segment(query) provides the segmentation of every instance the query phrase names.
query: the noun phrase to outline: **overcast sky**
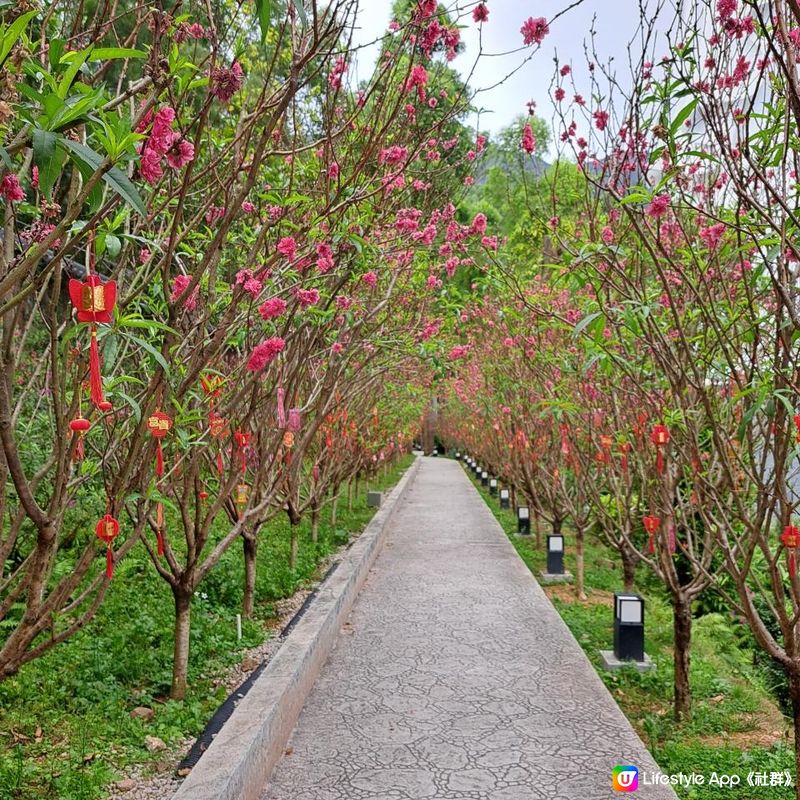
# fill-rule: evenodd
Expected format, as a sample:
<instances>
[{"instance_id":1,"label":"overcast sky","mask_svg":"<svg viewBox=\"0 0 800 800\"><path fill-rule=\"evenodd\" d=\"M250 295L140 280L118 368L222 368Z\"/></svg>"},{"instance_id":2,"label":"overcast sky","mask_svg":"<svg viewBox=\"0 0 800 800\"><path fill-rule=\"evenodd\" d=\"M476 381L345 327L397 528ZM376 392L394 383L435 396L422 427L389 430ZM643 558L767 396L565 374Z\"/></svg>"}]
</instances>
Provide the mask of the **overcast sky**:
<instances>
[{"instance_id":1,"label":"overcast sky","mask_svg":"<svg viewBox=\"0 0 800 800\"><path fill-rule=\"evenodd\" d=\"M521 24L529 17L546 17L549 21L570 4L572 0L485 0L491 16L481 29L472 21L471 12L476 3L463 0L458 3L444 1L447 8L460 8L463 41L467 49L453 63L464 77L470 72L481 49L483 53L470 80L471 88L481 90L476 99L476 105L484 109L480 116L480 129L494 132L506 125L516 116L527 111L526 104L530 99L537 102L537 113L549 121L553 114L550 85L554 70L553 58L557 52L561 63L572 63L580 92L589 95L589 83L581 79L587 72L584 45L594 24L596 49L607 58L612 57L620 75L628 74L628 43L636 36L639 19L638 0L586 0L553 22L540 50L514 74L498 86L491 88L519 66L532 49L522 49ZM392 0L359 0L357 43L364 44L385 33L389 22ZM370 73L378 48L363 51L358 60L359 77L364 78ZM634 45L634 59L638 61L639 47ZM503 56L491 55L515 51Z\"/></svg>"}]
</instances>

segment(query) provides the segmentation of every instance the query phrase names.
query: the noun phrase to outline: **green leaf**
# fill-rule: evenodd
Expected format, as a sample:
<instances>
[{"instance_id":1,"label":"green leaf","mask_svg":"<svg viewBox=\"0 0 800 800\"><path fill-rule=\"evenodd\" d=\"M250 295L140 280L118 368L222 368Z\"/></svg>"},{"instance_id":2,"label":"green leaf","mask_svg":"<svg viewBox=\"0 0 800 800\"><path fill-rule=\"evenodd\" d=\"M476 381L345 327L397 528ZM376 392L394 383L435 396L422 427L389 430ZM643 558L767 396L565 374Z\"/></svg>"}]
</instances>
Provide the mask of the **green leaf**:
<instances>
[{"instance_id":1,"label":"green leaf","mask_svg":"<svg viewBox=\"0 0 800 800\"><path fill-rule=\"evenodd\" d=\"M103 181L117 194L139 213L143 216L147 215L145 206L136 188L124 173L116 167L112 166L103 176ZM103 163L103 157L87 146L70 140L62 136L58 136L58 145L70 151L76 158L94 171L98 171Z\"/></svg>"},{"instance_id":2,"label":"green leaf","mask_svg":"<svg viewBox=\"0 0 800 800\"><path fill-rule=\"evenodd\" d=\"M271 4L271 0L255 0L255 7L261 31L261 45L265 43L270 21Z\"/></svg>"},{"instance_id":3,"label":"green leaf","mask_svg":"<svg viewBox=\"0 0 800 800\"><path fill-rule=\"evenodd\" d=\"M129 395L118 390L113 392L120 397L131 407L135 421L138 423L141 421L141 408L138 402Z\"/></svg>"},{"instance_id":4,"label":"green leaf","mask_svg":"<svg viewBox=\"0 0 800 800\"><path fill-rule=\"evenodd\" d=\"M685 121L693 112L698 102L698 98L694 98L677 114L670 127L670 133L673 137Z\"/></svg>"},{"instance_id":5,"label":"green leaf","mask_svg":"<svg viewBox=\"0 0 800 800\"><path fill-rule=\"evenodd\" d=\"M595 312L588 315L578 322L573 331L573 335L577 336L585 329L595 320L601 316L601 312Z\"/></svg>"},{"instance_id":6,"label":"green leaf","mask_svg":"<svg viewBox=\"0 0 800 800\"><path fill-rule=\"evenodd\" d=\"M154 358L161 367L165 375L168 379L171 378L171 370L168 363L160 351L148 342L136 336L126 334L129 338L146 351Z\"/></svg>"},{"instance_id":7,"label":"green leaf","mask_svg":"<svg viewBox=\"0 0 800 800\"><path fill-rule=\"evenodd\" d=\"M65 100L73 83L75 78L91 52L91 46L82 51L67 54L61 59L63 60L69 55L73 56L69 61L69 65L64 74L59 84L57 95L60 99Z\"/></svg>"},{"instance_id":8,"label":"green leaf","mask_svg":"<svg viewBox=\"0 0 800 800\"><path fill-rule=\"evenodd\" d=\"M87 60L91 61L136 58L145 58L149 55L146 51L129 48L108 47L106 48L94 48Z\"/></svg>"},{"instance_id":9,"label":"green leaf","mask_svg":"<svg viewBox=\"0 0 800 800\"><path fill-rule=\"evenodd\" d=\"M7 28L3 27L0 39L0 66L2 66L27 26L30 20L38 14L38 10L33 10L22 15L13 22Z\"/></svg>"},{"instance_id":10,"label":"green leaf","mask_svg":"<svg viewBox=\"0 0 800 800\"><path fill-rule=\"evenodd\" d=\"M304 6L303 0L294 0L294 5L300 18L301 22L304 26L308 26L308 20Z\"/></svg>"},{"instance_id":11,"label":"green leaf","mask_svg":"<svg viewBox=\"0 0 800 800\"><path fill-rule=\"evenodd\" d=\"M40 188L44 196L52 196L52 191L56 180L62 170L65 154L56 149L57 137L55 133L39 128L35 128L32 134L32 141L34 161L39 170Z\"/></svg>"}]
</instances>

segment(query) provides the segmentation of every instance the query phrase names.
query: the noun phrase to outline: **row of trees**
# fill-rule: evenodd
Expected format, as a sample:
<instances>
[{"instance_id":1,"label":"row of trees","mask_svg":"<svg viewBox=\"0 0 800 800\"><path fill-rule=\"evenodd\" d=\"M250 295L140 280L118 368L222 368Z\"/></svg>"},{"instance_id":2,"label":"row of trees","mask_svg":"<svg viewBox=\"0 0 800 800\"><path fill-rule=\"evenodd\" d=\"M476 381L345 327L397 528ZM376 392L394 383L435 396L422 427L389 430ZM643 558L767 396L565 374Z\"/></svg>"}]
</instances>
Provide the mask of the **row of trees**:
<instances>
[{"instance_id":1,"label":"row of trees","mask_svg":"<svg viewBox=\"0 0 800 800\"><path fill-rule=\"evenodd\" d=\"M125 0L114 4L52 3L45 12L21 7L0 12L0 184L4 213L0 269L0 621L0 680L66 639L92 618L110 587L114 564L137 548L146 548L155 571L170 585L176 607L172 697L183 698L186 686L192 596L229 548L241 542L245 564L244 615L253 613L257 542L276 515L287 514L293 530L290 563L297 557L298 522L310 513L315 537L322 507L329 503L334 514L341 487L407 450L433 376L427 354L442 322L436 315L442 294L463 292L477 257L486 250L483 231L457 220L455 202L481 143L459 121L469 106L465 91L443 58L458 46L458 27L432 2L399 4L372 77L358 87L349 80L355 2L255 3L260 32L246 3L187 4L171 12Z\"/></svg>"},{"instance_id":2,"label":"row of trees","mask_svg":"<svg viewBox=\"0 0 800 800\"><path fill-rule=\"evenodd\" d=\"M557 530L568 518L575 532L578 595L583 595L583 538L592 531L620 555L626 588L632 586L637 569L647 568L662 581L674 608L676 716L690 713L689 665L693 601L710 586L750 628L759 647L785 669L794 712L796 748L800 754L800 580L797 574L800 416L800 363L798 315L798 93L797 51L800 11L795 3L721 1L679 4L674 19L654 8L641 33L644 55L621 86L596 53L586 78L592 82L591 101L577 96L572 65L558 65L553 84L557 139L565 154L538 184L518 171L509 182L509 197L527 210L511 228L495 265L506 289L475 302L456 323L445 425L450 441L471 451L524 493L539 516Z\"/></svg>"}]
</instances>

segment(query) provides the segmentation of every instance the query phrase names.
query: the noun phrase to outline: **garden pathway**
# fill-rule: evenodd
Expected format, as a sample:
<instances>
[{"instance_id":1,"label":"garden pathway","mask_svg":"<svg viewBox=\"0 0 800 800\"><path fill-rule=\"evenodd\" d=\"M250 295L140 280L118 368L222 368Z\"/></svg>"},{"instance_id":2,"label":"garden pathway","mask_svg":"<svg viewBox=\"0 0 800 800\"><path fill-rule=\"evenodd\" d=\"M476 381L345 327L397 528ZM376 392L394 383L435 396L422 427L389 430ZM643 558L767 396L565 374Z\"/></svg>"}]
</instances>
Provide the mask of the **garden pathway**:
<instances>
[{"instance_id":1,"label":"garden pathway","mask_svg":"<svg viewBox=\"0 0 800 800\"><path fill-rule=\"evenodd\" d=\"M537 800L591 800L621 796L611 790L611 771L615 765L637 765L641 773L656 771L656 765L457 462L427 457L394 517L389 536L333 652L305 706L285 756L276 769L262 800ZM657 800L676 797L670 788L641 785L636 795Z\"/></svg>"}]
</instances>

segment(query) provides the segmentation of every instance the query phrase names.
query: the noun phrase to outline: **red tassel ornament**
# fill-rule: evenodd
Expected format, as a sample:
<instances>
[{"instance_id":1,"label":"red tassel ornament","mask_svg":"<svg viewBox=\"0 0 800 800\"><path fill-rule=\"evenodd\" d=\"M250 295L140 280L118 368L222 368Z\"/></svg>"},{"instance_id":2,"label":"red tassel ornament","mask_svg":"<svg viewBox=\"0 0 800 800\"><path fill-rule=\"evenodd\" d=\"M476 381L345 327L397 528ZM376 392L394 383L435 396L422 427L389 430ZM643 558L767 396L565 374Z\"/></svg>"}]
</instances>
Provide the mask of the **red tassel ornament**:
<instances>
[{"instance_id":1,"label":"red tassel ornament","mask_svg":"<svg viewBox=\"0 0 800 800\"><path fill-rule=\"evenodd\" d=\"M164 473L164 459L161 441L167 434L172 426L172 420L168 415L158 409L148 418L147 425L151 433L156 439L156 456L155 469L157 477L162 477Z\"/></svg>"},{"instance_id":2,"label":"red tassel ornament","mask_svg":"<svg viewBox=\"0 0 800 800\"><path fill-rule=\"evenodd\" d=\"M657 449L657 455L656 466L659 475L663 475L665 466L664 451L665 446L670 442L670 433L666 426L662 424L658 424L653 427L651 434L651 440Z\"/></svg>"},{"instance_id":3,"label":"red tassel ornament","mask_svg":"<svg viewBox=\"0 0 800 800\"><path fill-rule=\"evenodd\" d=\"M660 525L660 518L653 515L648 515L643 518L643 524L645 529L649 535L648 544L648 553L652 555L655 553L655 534L658 530Z\"/></svg>"},{"instance_id":4,"label":"red tassel ornament","mask_svg":"<svg viewBox=\"0 0 800 800\"><path fill-rule=\"evenodd\" d=\"M113 577L113 556L112 543L119 533L120 527L119 523L111 514L106 514L98 521L95 531L97 537L107 545L106 552L106 575L109 580Z\"/></svg>"},{"instance_id":5,"label":"red tassel ornament","mask_svg":"<svg viewBox=\"0 0 800 800\"><path fill-rule=\"evenodd\" d=\"M113 309L116 301L116 283L110 280L104 284L98 275L90 273L84 282L77 279L70 279L68 286L70 299L77 312L77 321L91 323L90 336L89 368L90 374L90 393L93 404L99 408L106 403L103 392L98 342L97 341L97 324L107 324L111 322Z\"/></svg>"},{"instance_id":6,"label":"red tassel ornament","mask_svg":"<svg viewBox=\"0 0 800 800\"><path fill-rule=\"evenodd\" d=\"M90 429L91 425L90 421L80 416L79 416L69 422L70 430L75 434L77 439L75 449L73 456L73 460L78 461L83 460L84 456L84 443L83 438L86 432Z\"/></svg>"},{"instance_id":7,"label":"red tassel ornament","mask_svg":"<svg viewBox=\"0 0 800 800\"><path fill-rule=\"evenodd\" d=\"M790 577L794 578L796 574L796 550L800 545L800 530L797 526L789 525L785 526L781 535L781 540L788 552L788 564Z\"/></svg>"}]
</instances>

